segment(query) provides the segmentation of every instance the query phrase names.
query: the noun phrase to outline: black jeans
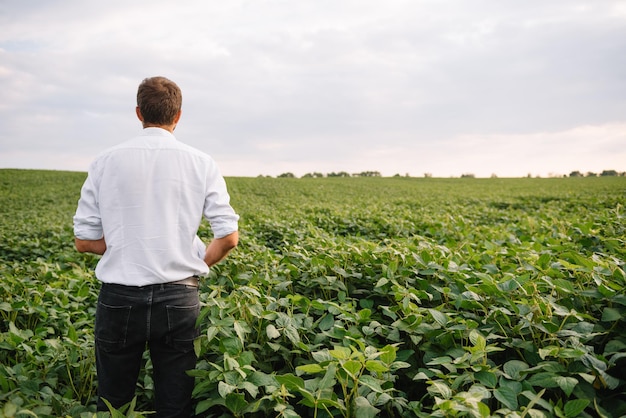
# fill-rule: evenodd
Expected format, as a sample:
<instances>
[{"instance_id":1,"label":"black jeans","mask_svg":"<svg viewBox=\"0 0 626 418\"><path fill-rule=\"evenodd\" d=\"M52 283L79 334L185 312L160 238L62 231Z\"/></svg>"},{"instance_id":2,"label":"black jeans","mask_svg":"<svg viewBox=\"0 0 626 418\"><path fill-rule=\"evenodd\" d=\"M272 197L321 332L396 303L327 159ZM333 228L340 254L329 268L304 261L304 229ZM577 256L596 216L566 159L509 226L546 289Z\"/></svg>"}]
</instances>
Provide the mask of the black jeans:
<instances>
[{"instance_id":1,"label":"black jeans","mask_svg":"<svg viewBox=\"0 0 626 418\"><path fill-rule=\"evenodd\" d=\"M110 402L113 407L118 408L131 401L135 395L136 383L141 366L143 353L148 345L153 366L156 417L188 417L192 415L191 396L195 380L185 372L194 368L197 360L193 347L193 341L200 334L195 324L199 313L198 291L197 287L175 284L166 284L137 287L108 284L103 284L100 291L96 314L95 329L96 357L98 384L98 411L108 410L103 398Z\"/></svg>"}]
</instances>

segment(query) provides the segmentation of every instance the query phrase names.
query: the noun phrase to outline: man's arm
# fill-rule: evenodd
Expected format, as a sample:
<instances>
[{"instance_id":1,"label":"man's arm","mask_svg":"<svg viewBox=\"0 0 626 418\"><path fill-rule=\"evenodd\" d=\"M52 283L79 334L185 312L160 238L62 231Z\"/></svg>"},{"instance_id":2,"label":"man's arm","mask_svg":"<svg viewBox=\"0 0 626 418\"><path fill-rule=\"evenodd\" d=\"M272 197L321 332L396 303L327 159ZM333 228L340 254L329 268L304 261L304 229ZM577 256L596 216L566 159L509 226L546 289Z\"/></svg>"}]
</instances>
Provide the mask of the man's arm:
<instances>
[{"instance_id":1,"label":"man's arm","mask_svg":"<svg viewBox=\"0 0 626 418\"><path fill-rule=\"evenodd\" d=\"M75 237L75 246L78 251L82 253L88 252L100 255L104 254L106 250L106 243L104 238L97 240L83 240Z\"/></svg>"},{"instance_id":2,"label":"man's arm","mask_svg":"<svg viewBox=\"0 0 626 418\"><path fill-rule=\"evenodd\" d=\"M238 242L238 232L236 231L224 237L213 239L209 244L206 249L204 260L206 264L210 267L216 264L227 256L229 252L237 246Z\"/></svg>"}]
</instances>

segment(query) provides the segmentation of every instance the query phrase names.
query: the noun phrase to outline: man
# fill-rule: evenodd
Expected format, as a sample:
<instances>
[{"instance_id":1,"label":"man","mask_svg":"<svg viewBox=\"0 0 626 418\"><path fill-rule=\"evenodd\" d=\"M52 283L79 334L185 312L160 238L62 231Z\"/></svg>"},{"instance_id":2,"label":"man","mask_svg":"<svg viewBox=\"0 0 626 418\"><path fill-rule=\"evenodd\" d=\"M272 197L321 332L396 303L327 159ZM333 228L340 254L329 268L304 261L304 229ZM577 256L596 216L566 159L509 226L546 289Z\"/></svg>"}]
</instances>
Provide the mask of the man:
<instances>
[{"instance_id":1,"label":"man","mask_svg":"<svg viewBox=\"0 0 626 418\"><path fill-rule=\"evenodd\" d=\"M155 388L156 417L191 416L191 397L194 381L186 372L195 367L196 358L192 342L200 334L195 324L199 313L198 278L207 274L210 266L222 260L238 243L238 216L231 206L225 182L213 160L207 155L178 141L173 132L181 116L182 95L177 85L163 76L144 79L138 88L136 113L144 128L140 135L100 154L90 166L74 218L75 245L79 252L89 252L102 255L95 270L96 277L102 282L95 319L95 339L98 382L98 410L107 410L104 398L116 409L133 400L143 354L147 343L153 365ZM214 237L207 247L196 234L203 216L209 221Z\"/></svg>"}]
</instances>

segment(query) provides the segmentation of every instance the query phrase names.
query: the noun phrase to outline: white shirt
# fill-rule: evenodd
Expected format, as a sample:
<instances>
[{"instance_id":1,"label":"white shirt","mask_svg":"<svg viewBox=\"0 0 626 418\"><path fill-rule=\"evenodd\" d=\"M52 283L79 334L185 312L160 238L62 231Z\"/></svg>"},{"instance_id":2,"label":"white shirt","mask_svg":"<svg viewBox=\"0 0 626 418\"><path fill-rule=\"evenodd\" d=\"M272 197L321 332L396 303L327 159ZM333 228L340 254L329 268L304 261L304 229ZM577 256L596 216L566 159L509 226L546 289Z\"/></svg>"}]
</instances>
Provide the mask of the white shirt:
<instances>
[{"instance_id":1,"label":"white shirt","mask_svg":"<svg viewBox=\"0 0 626 418\"><path fill-rule=\"evenodd\" d=\"M170 282L196 275L205 275L210 270L203 260L206 246L196 234L203 216L208 220L215 238L220 238L237 231L239 217L230 205L230 198L223 178L211 157L179 141L169 132L160 128L145 128L141 135L101 153L90 166L73 221L75 237L84 240L98 240L104 236L107 248L96 268L96 277L103 282L137 286Z\"/></svg>"}]
</instances>

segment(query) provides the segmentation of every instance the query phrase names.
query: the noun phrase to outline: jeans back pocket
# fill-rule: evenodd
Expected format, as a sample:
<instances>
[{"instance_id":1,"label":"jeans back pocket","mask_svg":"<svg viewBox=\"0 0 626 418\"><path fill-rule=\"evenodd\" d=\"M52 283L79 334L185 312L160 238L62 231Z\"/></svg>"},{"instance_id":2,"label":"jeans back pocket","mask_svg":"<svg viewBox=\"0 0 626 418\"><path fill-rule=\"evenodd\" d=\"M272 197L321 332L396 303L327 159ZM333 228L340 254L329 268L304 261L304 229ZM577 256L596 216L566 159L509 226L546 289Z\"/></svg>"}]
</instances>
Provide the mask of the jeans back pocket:
<instances>
[{"instance_id":1,"label":"jeans back pocket","mask_svg":"<svg viewBox=\"0 0 626 418\"><path fill-rule=\"evenodd\" d=\"M168 334L166 342L176 349L185 352L193 350L193 342L200 334L199 328L196 327L196 321L198 317L200 308L199 304L188 306L174 306L170 305L166 306L168 325Z\"/></svg>"},{"instance_id":2,"label":"jeans back pocket","mask_svg":"<svg viewBox=\"0 0 626 418\"><path fill-rule=\"evenodd\" d=\"M98 301L96 313L95 326L95 339L100 348L110 352L120 350L126 346L131 312L132 306L112 306Z\"/></svg>"}]
</instances>

